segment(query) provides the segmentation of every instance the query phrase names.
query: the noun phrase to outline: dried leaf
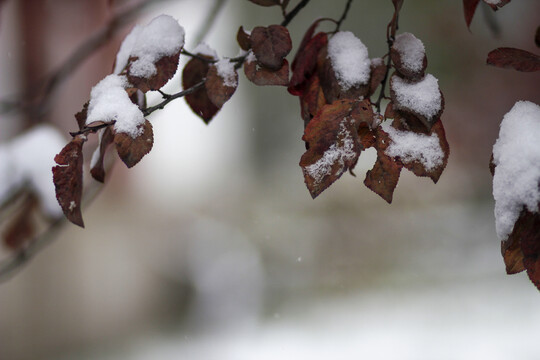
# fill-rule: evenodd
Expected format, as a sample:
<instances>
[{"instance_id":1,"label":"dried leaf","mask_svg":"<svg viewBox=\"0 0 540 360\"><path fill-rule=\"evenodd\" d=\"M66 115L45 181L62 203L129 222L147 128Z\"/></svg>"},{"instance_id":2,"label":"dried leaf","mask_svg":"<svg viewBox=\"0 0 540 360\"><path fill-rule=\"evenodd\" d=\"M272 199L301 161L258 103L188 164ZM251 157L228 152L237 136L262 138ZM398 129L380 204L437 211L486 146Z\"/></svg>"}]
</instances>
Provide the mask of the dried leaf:
<instances>
[{"instance_id":1,"label":"dried leaf","mask_svg":"<svg viewBox=\"0 0 540 360\"><path fill-rule=\"evenodd\" d=\"M496 66L501 68L512 69L523 72L534 72L540 70L540 56L537 55L524 50L512 48L498 48L489 53L486 61L488 65Z\"/></svg>"},{"instance_id":2,"label":"dried leaf","mask_svg":"<svg viewBox=\"0 0 540 360\"><path fill-rule=\"evenodd\" d=\"M180 53L181 49L179 52L171 56L165 56L161 58L154 64L157 70L155 75L149 78L140 77L134 76L130 74L131 64L138 58L134 57L130 58L128 62L127 75L128 81L135 87L144 92L151 90L158 90L166 84L174 75L178 67Z\"/></svg>"},{"instance_id":3,"label":"dried leaf","mask_svg":"<svg viewBox=\"0 0 540 360\"><path fill-rule=\"evenodd\" d=\"M268 27L256 27L252 30L250 38L253 52L260 64L274 70L279 70L282 66L283 60L292 49L292 42L287 28L280 25L271 25Z\"/></svg>"},{"instance_id":4,"label":"dried leaf","mask_svg":"<svg viewBox=\"0 0 540 360\"><path fill-rule=\"evenodd\" d=\"M391 203L393 198L393 193L398 183L402 165L401 163L388 156L384 152L390 142L389 136L379 127L376 132L376 142L377 154L378 156L373 168L367 172L364 182L365 186L380 196L389 203Z\"/></svg>"},{"instance_id":5,"label":"dried leaf","mask_svg":"<svg viewBox=\"0 0 540 360\"><path fill-rule=\"evenodd\" d=\"M92 177L96 180L103 183L105 178L104 159L105 154L108 147L113 141L114 137L111 127L106 128L101 130L100 129L98 146L92 158L91 167L90 172Z\"/></svg>"},{"instance_id":6,"label":"dried leaf","mask_svg":"<svg viewBox=\"0 0 540 360\"><path fill-rule=\"evenodd\" d=\"M301 115L304 121L305 127L313 117L315 117L320 110L327 102L324 96L317 74L312 75L307 83L306 88L300 95Z\"/></svg>"},{"instance_id":7,"label":"dried leaf","mask_svg":"<svg viewBox=\"0 0 540 360\"><path fill-rule=\"evenodd\" d=\"M322 32L317 34L298 49L298 51L293 62L292 68L293 72L289 85L288 90L292 95L299 95L302 93L304 84L312 75L315 72L318 60L318 53L328 42L327 34Z\"/></svg>"},{"instance_id":8,"label":"dried leaf","mask_svg":"<svg viewBox=\"0 0 540 360\"><path fill-rule=\"evenodd\" d=\"M17 214L12 218L2 233L3 242L8 249L15 250L21 249L36 233L36 226L32 215L37 203L37 199L33 194L29 194L23 203Z\"/></svg>"},{"instance_id":9,"label":"dried leaf","mask_svg":"<svg viewBox=\"0 0 540 360\"><path fill-rule=\"evenodd\" d=\"M463 0L464 14L465 19L467 27L469 28L480 0Z\"/></svg>"},{"instance_id":10,"label":"dried leaf","mask_svg":"<svg viewBox=\"0 0 540 360\"><path fill-rule=\"evenodd\" d=\"M87 102L83 105L83 109L79 112L75 114L75 117L80 131L86 127L86 123L88 108L89 102Z\"/></svg>"},{"instance_id":11,"label":"dried leaf","mask_svg":"<svg viewBox=\"0 0 540 360\"><path fill-rule=\"evenodd\" d=\"M82 146L86 140L86 136L76 136L56 156L54 160L58 164L52 168L53 174L53 180L56 192L56 197L67 219L78 226L84 227L81 210L81 202L83 187L83 159Z\"/></svg>"},{"instance_id":12,"label":"dried leaf","mask_svg":"<svg viewBox=\"0 0 540 360\"><path fill-rule=\"evenodd\" d=\"M374 65L372 61L371 68L371 76L369 84L369 91L367 95L368 96L370 96L375 93L376 90L382 82L383 81L386 74L387 67L385 63L384 62Z\"/></svg>"},{"instance_id":13,"label":"dried leaf","mask_svg":"<svg viewBox=\"0 0 540 360\"><path fill-rule=\"evenodd\" d=\"M275 85L276 86L287 86L289 83L289 65L286 59L284 59L282 67L276 71L263 67L259 66L257 61L247 62L244 63L244 72L246 76L250 81L259 86Z\"/></svg>"},{"instance_id":14,"label":"dried leaf","mask_svg":"<svg viewBox=\"0 0 540 360\"><path fill-rule=\"evenodd\" d=\"M300 161L300 165L303 171L306 184L312 197L316 197L340 177L346 170L353 169L363 148L357 135L359 126L363 122L370 124L373 118L373 111L369 100L358 101L348 100L339 100L333 103L323 106L317 116L310 121L305 130L303 139L308 145L308 149L303 155Z\"/></svg>"},{"instance_id":15,"label":"dried leaf","mask_svg":"<svg viewBox=\"0 0 540 360\"><path fill-rule=\"evenodd\" d=\"M120 132L114 135L114 141L118 154L127 167L130 168L137 164L144 156L150 152L153 146L153 131L151 123L147 120L145 120L144 124L139 125L140 135L134 138L128 134Z\"/></svg>"},{"instance_id":16,"label":"dried leaf","mask_svg":"<svg viewBox=\"0 0 540 360\"><path fill-rule=\"evenodd\" d=\"M213 104L220 109L232 96L237 88L238 82L238 75L235 69L234 74L234 79L225 79L220 75L218 70L215 65L211 65L207 73L205 84L205 86L208 97Z\"/></svg>"},{"instance_id":17,"label":"dried leaf","mask_svg":"<svg viewBox=\"0 0 540 360\"><path fill-rule=\"evenodd\" d=\"M210 99L207 94L206 87L202 87L193 93L186 95L185 99L188 104L195 114L202 118L207 125L219 110L219 109ZM209 68L209 63L197 58L192 58L186 65L183 70L183 76L182 83L184 89L188 89L201 82L207 75ZM206 58L210 59L212 58L206 57ZM204 55L198 54L200 56Z\"/></svg>"},{"instance_id":18,"label":"dried leaf","mask_svg":"<svg viewBox=\"0 0 540 360\"><path fill-rule=\"evenodd\" d=\"M240 26L237 33L237 41L241 49L247 51L251 48L251 44L250 35L244 30L243 26Z\"/></svg>"}]
</instances>

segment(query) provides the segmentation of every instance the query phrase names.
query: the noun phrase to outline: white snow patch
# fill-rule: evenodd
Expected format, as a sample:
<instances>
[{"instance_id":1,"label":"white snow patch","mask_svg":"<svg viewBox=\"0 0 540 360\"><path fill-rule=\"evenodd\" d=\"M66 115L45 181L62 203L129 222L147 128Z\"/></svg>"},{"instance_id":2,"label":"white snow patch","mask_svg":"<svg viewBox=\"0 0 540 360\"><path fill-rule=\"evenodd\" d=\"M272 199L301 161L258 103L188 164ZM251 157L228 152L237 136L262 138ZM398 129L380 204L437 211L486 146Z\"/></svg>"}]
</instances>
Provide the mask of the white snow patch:
<instances>
[{"instance_id":1,"label":"white snow patch","mask_svg":"<svg viewBox=\"0 0 540 360\"><path fill-rule=\"evenodd\" d=\"M368 83L370 76L370 68L371 62L368 56L368 48L351 32L338 32L331 37L328 43L328 56L330 59L338 81L344 91L352 87Z\"/></svg>"},{"instance_id":2,"label":"white snow patch","mask_svg":"<svg viewBox=\"0 0 540 360\"><path fill-rule=\"evenodd\" d=\"M493 148L493 161L496 166L493 181L493 194L495 201L495 209L496 231L500 240L505 240L512 231L515 223L519 217L521 211L525 207L531 212L539 212L538 205L540 201L540 106L528 101L518 101L504 117L500 126L499 136Z\"/></svg>"},{"instance_id":3,"label":"white snow patch","mask_svg":"<svg viewBox=\"0 0 540 360\"><path fill-rule=\"evenodd\" d=\"M143 29L143 27L136 25L123 41L117 54L116 58L115 67L113 73L115 74L119 74L123 71L126 66L131 55L132 50L140 34Z\"/></svg>"},{"instance_id":4,"label":"white snow patch","mask_svg":"<svg viewBox=\"0 0 540 360\"><path fill-rule=\"evenodd\" d=\"M423 116L429 120L438 114L441 109L442 103L441 95L438 84L438 80L431 74L427 74L422 80L414 83L409 82L395 75L392 77L391 86L396 98L395 104L397 109L403 109L412 111Z\"/></svg>"},{"instance_id":5,"label":"white snow patch","mask_svg":"<svg viewBox=\"0 0 540 360\"><path fill-rule=\"evenodd\" d=\"M354 143L351 134L346 127L346 121L355 121L345 118L340 124L340 130L337 137L341 139L341 145L336 147L336 144L332 144L329 149L325 151L322 157L313 164L309 165L305 169L308 175L314 179L315 184L320 184L325 176L332 174L332 167L337 161L340 166L338 173L343 173L345 166L345 161L349 161L355 158L357 154L354 150Z\"/></svg>"},{"instance_id":6,"label":"white snow patch","mask_svg":"<svg viewBox=\"0 0 540 360\"><path fill-rule=\"evenodd\" d=\"M409 164L415 161L420 162L428 172L444 163L444 153L440 145L439 137L434 133L430 135L416 133L408 131L400 131L391 126L389 122L381 124L383 129L389 136L392 141L384 153L391 157L398 157L404 164Z\"/></svg>"},{"instance_id":7,"label":"white snow patch","mask_svg":"<svg viewBox=\"0 0 540 360\"><path fill-rule=\"evenodd\" d=\"M425 54L425 48L421 40L420 40L410 33L403 33L398 35L397 35L395 40L393 44L394 49L399 52L402 64L404 68L410 71L420 71L423 66L423 61Z\"/></svg>"},{"instance_id":8,"label":"white snow patch","mask_svg":"<svg viewBox=\"0 0 540 360\"><path fill-rule=\"evenodd\" d=\"M218 55L216 51L204 42L200 42L193 50L192 53L194 54L198 54L211 57L211 58L216 59L218 58Z\"/></svg>"},{"instance_id":9,"label":"white snow patch","mask_svg":"<svg viewBox=\"0 0 540 360\"><path fill-rule=\"evenodd\" d=\"M122 45L117 58L117 66L114 71L123 68L122 61L127 62L130 56L139 58L133 62L130 67L130 75L145 78L155 75L157 70L154 63L166 56L171 56L179 52L184 45L184 39L185 33L183 27L178 24L177 20L167 15L160 15L152 20L148 25L144 26L135 27L125 40Z\"/></svg>"},{"instance_id":10,"label":"white snow patch","mask_svg":"<svg viewBox=\"0 0 540 360\"><path fill-rule=\"evenodd\" d=\"M35 192L39 199L42 211L48 216L55 217L62 215L62 211L56 199L55 190L52 178L52 168L55 164L54 156L61 151L67 140L53 127L43 125L32 129L7 143L0 144L0 203L4 202L11 194L26 185Z\"/></svg>"},{"instance_id":11,"label":"white snow patch","mask_svg":"<svg viewBox=\"0 0 540 360\"><path fill-rule=\"evenodd\" d=\"M252 61L256 61L256 57L252 51L250 51L246 58L246 62L249 63L254 62Z\"/></svg>"},{"instance_id":12,"label":"white snow patch","mask_svg":"<svg viewBox=\"0 0 540 360\"><path fill-rule=\"evenodd\" d=\"M235 64L227 59L222 59L215 63L217 70L218 75L224 80L224 85L230 87L237 87L237 74L235 68L234 69Z\"/></svg>"},{"instance_id":13,"label":"white snow patch","mask_svg":"<svg viewBox=\"0 0 540 360\"><path fill-rule=\"evenodd\" d=\"M375 67L378 66L379 66L384 64L384 60L382 58L378 57L376 58L371 59L371 65Z\"/></svg>"},{"instance_id":14,"label":"white snow patch","mask_svg":"<svg viewBox=\"0 0 540 360\"><path fill-rule=\"evenodd\" d=\"M88 108L88 115L86 121L86 125L96 122L101 121L106 123L116 121L114 128L116 132L128 133L133 139L141 134L143 128L138 125L143 124L145 120L143 115L138 106L132 103L125 89L129 85L125 76L110 74L93 87L91 91L90 100Z\"/></svg>"}]
</instances>

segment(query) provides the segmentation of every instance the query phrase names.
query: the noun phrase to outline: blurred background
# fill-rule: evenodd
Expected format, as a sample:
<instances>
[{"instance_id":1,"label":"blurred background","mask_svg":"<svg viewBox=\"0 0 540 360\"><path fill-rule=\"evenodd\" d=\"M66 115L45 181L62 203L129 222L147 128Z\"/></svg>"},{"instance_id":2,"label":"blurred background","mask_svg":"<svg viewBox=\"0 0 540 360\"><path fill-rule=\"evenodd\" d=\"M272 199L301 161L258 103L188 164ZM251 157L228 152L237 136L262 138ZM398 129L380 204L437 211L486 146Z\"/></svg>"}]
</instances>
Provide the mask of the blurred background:
<instances>
[{"instance_id":1,"label":"blurred background","mask_svg":"<svg viewBox=\"0 0 540 360\"><path fill-rule=\"evenodd\" d=\"M150 116L155 136L154 150L130 171L118 160L99 197L83 211L86 230L67 224L53 242L13 278L0 284L0 359L220 359L479 359L539 359L540 296L524 273L507 277L495 232L489 160L503 115L520 99L540 103L540 74L516 72L485 66L488 51L505 45L535 52L534 34L540 22L540 3L535 0L514 1L494 14L481 3L470 30L465 26L461 1L405 1L400 17L400 31L411 32L425 43L429 72L438 78L447 103L443 119L451 149L449 164L437 185L404 170L390 206L363 185L364 174L375 163L374 151L363 152L356 169L357 179L346 174L314 201L306 190L298 163L304 148L298 99L289 95L284 87L255 87L241 73L238 91L208 126L191 112L182 98ZM31 90L42 77L59 67L81 43L93 35L116 14L137 1L81 0L6 0L2 2L0 22L0 100ZM145 24L161 13L172 15L186 30L186 49L191 50L215 2L211 0L155 0L84 61L56 90L47 110L40 114L4 109L0 115L0 141L5 141L38 123L51 122L66 135L77 127L73 116L88 99L91 87L111 71L119 43L135 23ZM240 25L247 29L282 22L279 8L263 8L244 0L225 2L204 40L222 56L234 57L239 52L234 38ZM341 30L353 31L367 46L372 58L386 53L385 31L394 11L390 1L355 1ZM318 17L339 18L346 1L312 0L289 26L294 45L298 45L307 27ZM179 73L165 88L166 93L180 91ZM495 20L501 31L497 37L489 28L488 23ZM160 94L148 94L149 105L159 102ZM4 259L10 253L4 248L0 253Z\"/></svg>"}]
</instances>

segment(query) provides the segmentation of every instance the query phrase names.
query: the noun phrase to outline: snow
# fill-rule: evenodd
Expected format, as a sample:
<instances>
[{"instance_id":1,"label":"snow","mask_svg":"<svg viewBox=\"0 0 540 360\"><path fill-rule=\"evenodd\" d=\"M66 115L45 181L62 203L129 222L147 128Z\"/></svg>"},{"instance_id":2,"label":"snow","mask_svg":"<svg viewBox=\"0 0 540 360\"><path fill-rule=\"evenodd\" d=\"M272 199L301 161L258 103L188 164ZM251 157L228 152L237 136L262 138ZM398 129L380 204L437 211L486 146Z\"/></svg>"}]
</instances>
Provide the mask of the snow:
<instances>
[{"instance_id":1,"label":"snow","mask_svg":"<svg viewBox=\"0 0 540 360\"><path fill-rule=\"evenodd\" d=\"M384 60L382 58L379 57L371 59L371 65L376 66L374 67L379 66L384 64Z\"/></svg>"},{"instance_id":2,"label":"snow","mask_svg":"<svg viewBox=\"0 0 540 360\"><path fill-rule=\"evenodd\" d=\"M493 148L493 161L496 166L493 182L493 194L495 201L495 211L496 231L500 240L505 240L512 231L515 223L519 217L521 210L525 207L531 212L539 212L538 205L540 201L540 106L529 101L518 101L504 117L500 126L499 136Z\"/></svg>"},{"instance_id":3,"label":"snow","mask_svg":"<svg viewBox=\"0 0 540 360\"><path fill-rule=\"evenodd\" d=\"M391 143L386 150L385 154L391 157L398 157L403 163L408 164L417 161L421 163L428 172L443 164L444 158L444 153L440 146L440 141L438 136L434 133L430 135L416 133L408 131L401 131L394 128L388 122L382 124L383 130L390 136Z\"/></svg>"},{"instance_id":4,"label":"snow","mask_svg":"<svg viewBox=\"0 0 540 360\"><path fill-rule=\"evenodd\" d=\"M195 48L192 52L194 54L198 54L211 57L211 58L216 59L218 58L218 55L216 51L204 42L200 42Z\"/></svg>"},{"instance_id":5,"label":"snow","mask_svg":"<svg viewBox=\"0 0 540 360\"><path fill-rule=\"evenodd\" d=\"M256 61L256 57L252 51L250 51L246 58L246 62L249 63L253 63L251 62Z\"/></svg>"},{"instance_id":6,"label":"snow","mask_svg":"<svg viewBox=\"0 0 540 360\"><path fill-rule=\"evenodd\" d=\"M184 39L185 33L183 27L179 25L175 19L167 15L160 15L152 20L148 25L135 27L123 42L117 57L117 64L115 67L115 74L119 73L125 65L130 57L134 57L139 58L130 65L130 75L145 78L155 75L157 70L154 63L166 56L171 56L179 52L184 45Z\"/></svg>"},{"instance_id":7,"label":"snow","mask_svg":"<svg viewBox=\"0 0 540 360\"><path fill-rule=\"evenodd\" d=\"M391 86L395 96L395 100L394 104L398 110L399 109L409 110L417 114L421 115L430 120L440 112L442 105L442 99L438 84L438 80L431 74L427 74L424 78L417 82L413 83L407 81L396 75L392 76Z\"/></svg>"},{"instance_id":8,"label":"snow","mask_svg":"<svg viewBox=\"0 0 540 360\"><path fill-rule=\"evenodd\" d=\"M330 39L328 43L328 56L330 59L338 81L343 90L348 90L349 88L368 83L370 76L370 68L371 62L368 56L368 51L366 46L351 32L337 32Z\"/></svg>"},{"instance_id":9,"label":"snow","mask_svg":"<svg viewBox=\"0 0 540 360\"><path fill-rule=\"evenodd\" d=\"M355 158L357 154L354 150L354 143L350 133L345 126L347 121L355 121L345 118L340 124L340 130L337 137L341 139L341 145L337 147L334 143L324 153L322 157L313 164L312 164L304 168L307 174L314 179L315 184L320 184L325 176L332 174L332 166L338 161L340 168L337 173L340 174L344 171L345 161L349 161Z\"/></svg>"},{"instance_id":10,"label":"snow","mask_svg":"<svg viewBox=\"0 0 540 360\"><path fill-rule=\"evenodd\" d=\"M228 59L222 59L215 63L217 70L218 75L224 80L224 85L230 87L237 87L237 80L236 71L234 67L236 65Z\"/></svg>"},{"instance_id":11,"label":"snow","mask_svg":"<svg viewBox=\"0 0 540 360\"><path fill-rule=\"evenodd\" d=\"M90 100L88 108L88 115L86 121L86 125L101 121L107 123L115 121L114 127L115 131L129 134L129 135L134 138L141 134L142 129L139 125L143 124L145 120L143 115L138 106L132 103L125 89L129 85L125 76L112 74L106 77L93 87L91 91Z\"/></svg>"},{"instance_id":12,"label":"snow","mask_svg":"<svg viewBox=\"0 0 540 360\"><path fill-rule=\"evenodd\" d=\"M421 71L423 67L423 61L425 54L425 49L423 43L411 33L403 33L398 35L397 35L393 45L394 49L399 52L401 61L404 68L410 71L416 72L417 71Z\"/></svg>"},{"instance_id":13,"label":"snow","mask_svg":"<svg viewBox=\"0 0 540 360\"><path fill-rule=\"evenodd\" d=\"M52 217L61 216L62 211L56 199L51 169L55 165L54 156L61 151L67 140L53 127L43 125L32 129L7 143L0 144L0 203L4 202L11 194L25 186L29 186L38 196L43 213Z\"/></svg>"}]
</instances>

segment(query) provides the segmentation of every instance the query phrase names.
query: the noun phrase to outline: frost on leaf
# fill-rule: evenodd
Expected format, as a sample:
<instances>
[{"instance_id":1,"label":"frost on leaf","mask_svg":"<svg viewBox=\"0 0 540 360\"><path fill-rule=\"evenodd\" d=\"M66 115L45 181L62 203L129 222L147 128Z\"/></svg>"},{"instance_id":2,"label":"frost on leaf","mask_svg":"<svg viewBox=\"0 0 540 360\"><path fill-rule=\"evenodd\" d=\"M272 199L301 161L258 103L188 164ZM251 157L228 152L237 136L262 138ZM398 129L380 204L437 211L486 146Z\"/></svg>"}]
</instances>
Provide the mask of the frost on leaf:
<instances>
[{"instance_id":1,"label":"frost on leaf","mask_svg":"<svg viewBox=\"0 0 540 360\"><path fill-rule=\"evenodd\" d=\"M113 133L110 127L108 127L99 131L99 137L98 146L94 152L91 159L90 166L90 172L92 177L96 180L103 183L105 178L104 159L105 154L108 147L113 141L114 137Z\"/></svg>"},{"instance_id":2,"label":"frost on leaf","mask_svg":"<svg viewBox=\"0 0 540 360\"><path fill-rule=\"evenodd\" d=\"M418 80L424 76L424 72L427 66L427 59L423 43L412 34L410 33L402 33L397 36L392 46L390 53L392 61L397 71L406 78L414 80Z\"/></svg>"},{"instance_id":3,"label":"frost on leaf","mask_svg":"<svg viewBox=\"0 0 540 360\"><path fill-rule=\"evenodd\" d=\"M531 72L540 71L540 56L537 55L524 50L513 48L499 48L490 52L486 60L487 64L506 69L512 69L523 72Z\"/></svg>"},{"instance_id":4,"label":"frost on leaf","mask_svg":"<svg viewBox=\"0 0 540 360\"><path fill-rule=\"evenodd\" d=\"M275 70L279 70L282 66L284 59L292 49L292 42L287 28L280 25L271 25L268 27L255 27L252 31L250 37L252 50L260 64L268 68Z\"/></svg>"},{"instance_id":5,"label":"frost on leaf","mask_svg":"<svg viewBox=\"0 0 540 360\"><path fill-rule=\"evenodd\" d=\"M303 171L306 184L313 198L317 196L339 178L348 169L353 169L363 148L359 140L358 131L361 123L371 124L373 113L369 100L360 101L340 100L323 107L316 117L311 120L305 130L303 139L307 144L308 149L303 155L300 161L300 165Z\"/></svg>"},{"instance_id":6,"label":"frost on leaf","mask_svg":"<svg viewBox=\"0 0 540 360\"><path fill-rule=\"evenodd\" d=\"M56 197L67 219L78 226L84 227L81 210L81 202L83 187L83 158L82 147L87 138L80 136L76 136L70 143L69 142L53 160L58 164L52 168L53 176L53 180L56 192Z\"/></svg>"},{"instance_id":7,"label":"frost on leaf","mask_svg":"<svg viewBox=\"0 0 540 360\"><path fill-rule=\"evenodd\" d=\"M149 90L157 90L166 84L177 70L180 52L184 44L184 30L175 19L167 15L162 15L153 19L148 25L141 27L135 27L124 41L117 56L115 68L115 73L126 74L130 83L145 92ZM127 58L127 64L125 64Z\"/></svg>"},{"instance_id":8,"label":"frost on leaf","mask_svg":"<svg viewBox=\"0 0 540 360\"><path fill-rule=\"evenodd\" d=\"M127 167L130 168L137 164L144 156L150 152L153 146L153 131L151 123L146 119L143 124L139 126L139 135L134 138L127 134L120 132L116 132L114 136L114 141L118 154Z\"/></svg>"},{"instance_id":9,"label":"frost on leaf","mask_svg":"<svg viewBox=\"0 0 540 360\"><path fill-rule=\"evenodd\" d=\"M400 110L411 114L415 116L423 122L427 129L430 129L440 116L444 107L443 97L438 85L438 80L429 73L424 78L418 81L409 81L396 75L392 76L390 84L391 92L390 90L391 97L395 110Z\"/></svg>"},{"instance_id":10,"label":"frost on leaf","mask_svg":"<svg viewBox=\"0 0 540 360\"><path fill-rule=\"evenodd\" d=\"M221 108L224 104L227 101L232 97L238 85L238 75L233 63L226 59L223 59L210 66L206 76L205 86L207 95L210 100L217 108Z\"/></svg>"},{"instance_id":11,"label":"frost on leaf","mask_svg":"<svg viewBox=\"0 0 540 360\"><path fill-rule=\"evenodd\" d=\"M519 101L514 106L504 117L501 124L499 136L493 148L492 168L493 172L493 195L495 199L495 216L497 237L501 240L502 251L508 273L515 273L526 269L533 283L540 289L540 180L540 134L540 106L526 101Z\"/></svg>"},{"instance_id":12,"label":"frost on leaf","mask_svg":"<svg viewBox=\"0 0 540 360\"><path fill-rule=\"evenodd\" d=\"M377 150L377 159L372 169L367 172L364 184L371 190L380 196L389 203L391 203L393 198L393 194L398 182L402 166L403 165L384 153L390 143L389 135L380 128L382 127L378 127L375 136L376 141L375 146Z\"/></svg>"},{"instance_id":13,"label":"frost on leaf","mask_svg":"<svg viewBox=\"0 0 540 360\"><path fill-rule=\"evenodd\" d=\"M289 64L285 58L282 66L279 70L273 70L260 66L253 55L249 55L244 64L244 72L246 76L250 81L256 85L261 86L273 85L276 86L287 86L289 83Z\"/></svg>"},{"instance_id":14,"label":"frost on leaf","mask_svg":"<svg viewBox=\"0 0 540 360\"><path fill-rule=\"evenodd\" d=\"M203 86L194 92L185 96L186 101L195 114L202 118L207 125L219 110L219 109L210 99L207 92L206 87ZM197 58L192 58L186 65L183 70L182 83L184 89L188 89L196 85L205 79L210 67L208 62ZM214 60L212 58L204 54L198 53L199 56L202 56L210 60Z\"/></svg>"}]
</instances>

